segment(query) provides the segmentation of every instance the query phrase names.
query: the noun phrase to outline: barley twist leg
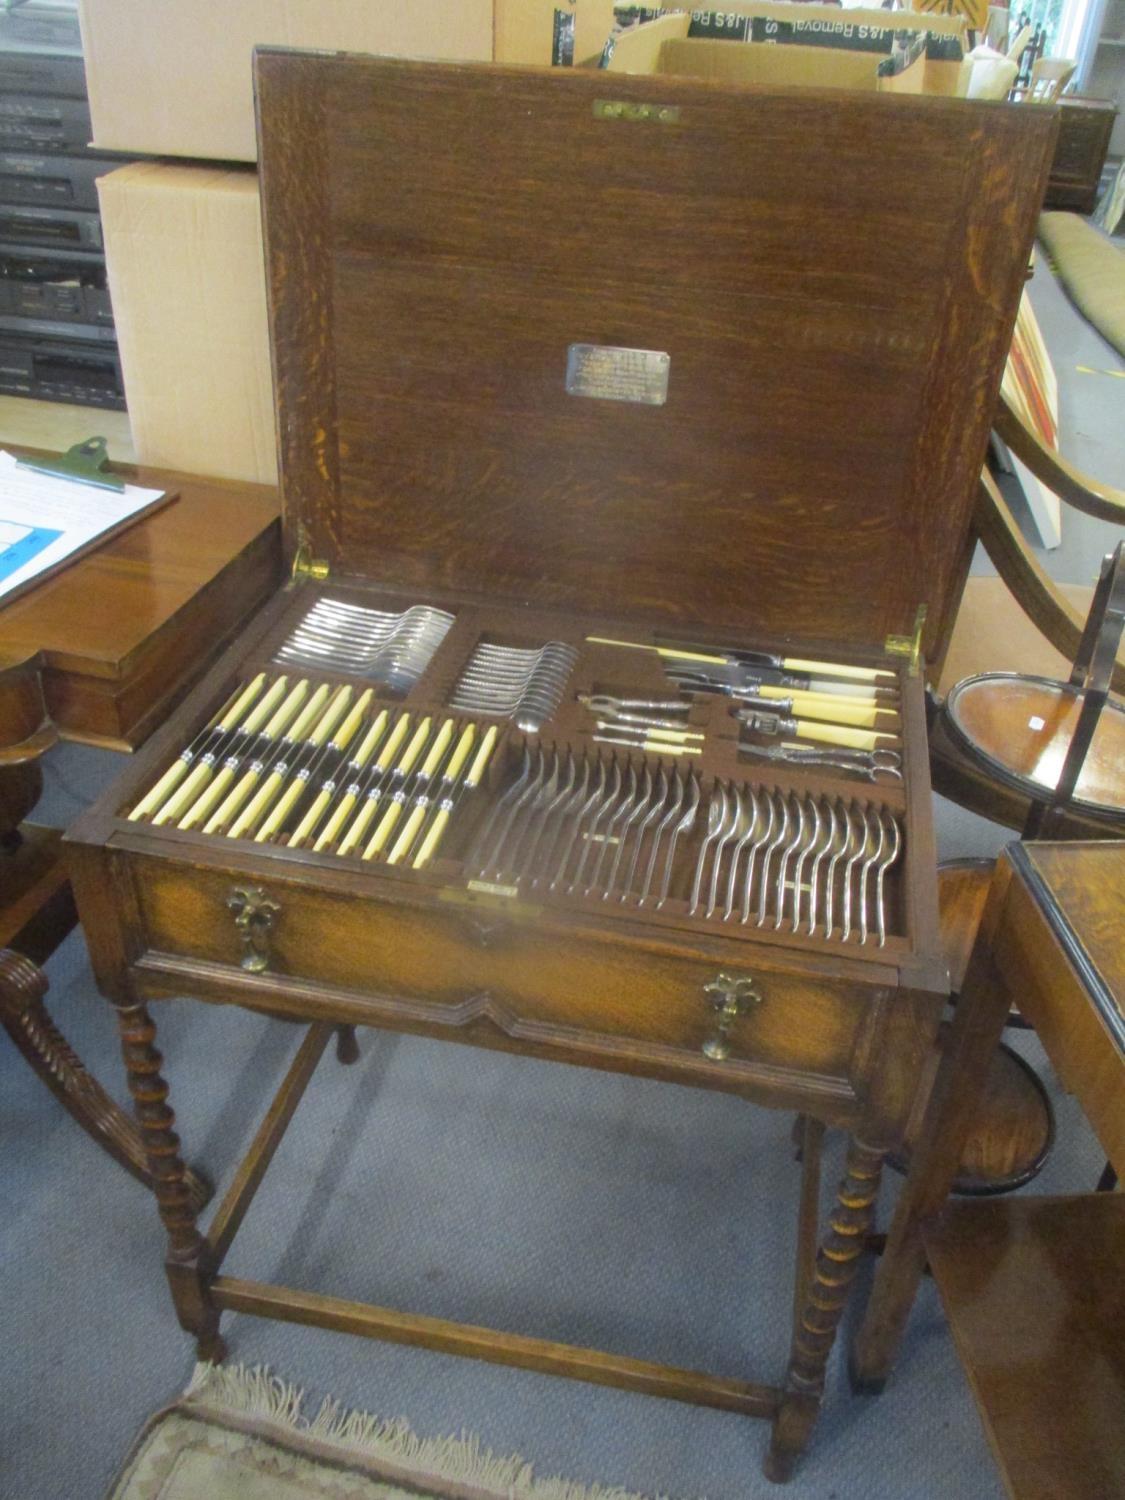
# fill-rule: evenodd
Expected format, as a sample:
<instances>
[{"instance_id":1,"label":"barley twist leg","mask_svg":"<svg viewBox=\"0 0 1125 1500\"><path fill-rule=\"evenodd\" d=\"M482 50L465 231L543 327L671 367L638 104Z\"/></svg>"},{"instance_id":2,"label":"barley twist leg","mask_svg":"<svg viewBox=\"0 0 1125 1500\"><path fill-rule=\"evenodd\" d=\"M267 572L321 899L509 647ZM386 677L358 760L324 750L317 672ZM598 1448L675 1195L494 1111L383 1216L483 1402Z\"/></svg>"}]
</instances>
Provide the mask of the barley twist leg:
<instances>
[{"instance_id":1,"label":"barley twist leg","mask_svg":"<svg viewBox=\"0 0 1125 1500\"><path fill-rule=\"evenodd\" d=\"M221 1360L226 1348L218 1332L220 1312L210 1301L207 1280L200 1267L205 1243L196 1226L196 1212L174 1124L175 1115L168 1103L169 1087L161 1073L163 1058L155 1046L156 1028L144 1004L118 1007L117 1014L129 1089L132 1096L161 1219L169 1238L165 1265L180 1326L196 1337L200 1359Z\"/></svg>"},{"instance_id":2,"label":"barley twist leg","mask_svg":"<svg viewBox=\"0 0 1125 1500\"><path fill-rule=\"evenodd\" d=\"M782 1483L790 1478L796 1461L806 1446L821 1405L827 1363L851 1288L859 1268L873 1220L885 1152L880 1148L870 1147L854 1137L849 1140L845 1171L819 1252L802 1310L796 1319L786 1383L774 1421L770 1447L764 1469L767 1478Z\"/></svg>"}]
</instances>

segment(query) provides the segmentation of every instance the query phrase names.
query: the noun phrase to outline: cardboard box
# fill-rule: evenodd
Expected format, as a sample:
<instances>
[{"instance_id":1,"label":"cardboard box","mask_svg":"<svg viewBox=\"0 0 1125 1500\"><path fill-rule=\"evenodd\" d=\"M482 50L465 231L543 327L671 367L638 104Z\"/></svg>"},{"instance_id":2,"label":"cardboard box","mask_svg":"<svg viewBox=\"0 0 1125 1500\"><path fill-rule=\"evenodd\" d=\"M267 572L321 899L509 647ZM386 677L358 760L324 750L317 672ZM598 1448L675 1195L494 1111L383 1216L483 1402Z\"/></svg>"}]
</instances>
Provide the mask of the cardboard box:
<instances>
[{"instance_id":1,"label":"cardboard box","mask_svg":"<svg viewBox=\"0 0 1125 1500\"><path fill-rule=\"evenodd\" d=\"M491 60L493 49L493 0L327 0L80 0L80 14L95 147L99 149L250 162L257 160L251 78L251 49L263 43L445 59Z\"/></svg>"},{"instance_id":2,"label":"cardboard box","mask_svg":"<svg viewBox=\"0 0 1125 1500\"><path fill-rule=\"evenodd\" d=\"M963 57L964 22L959 18L902 12L843 10L835 6L758 2L733 5L726 21L740 20L737 27L724 29L725 40L714 39L696 13L674 12L616 32L607 58L612 71L674 74L761 85L799 85L914 93L965 94L970 70Z\"/></svg>"},{"instance_id":3,"label":"cardboard box","mask_svg":"<svg viewBox=\"0 0 1125 1500\"><path fill-rule=\"evenodd\" d=\"M226 478L277 483L276 438L257 177L250 170L149 162L130 164L98 180L109 279L128 407L139 462Z\"/></svg>"},{"instance_id":4,"label":"cardboard box","mask_svg":"<svg viewBox=\"0 0 1125 1500\"><path fill-rule=\"evenodd\" d=\"M497 62L545 66L558 65L590 65L599 58L614 26L615 0L494 0L494 58Z\"/></svg>"}]
</instances>

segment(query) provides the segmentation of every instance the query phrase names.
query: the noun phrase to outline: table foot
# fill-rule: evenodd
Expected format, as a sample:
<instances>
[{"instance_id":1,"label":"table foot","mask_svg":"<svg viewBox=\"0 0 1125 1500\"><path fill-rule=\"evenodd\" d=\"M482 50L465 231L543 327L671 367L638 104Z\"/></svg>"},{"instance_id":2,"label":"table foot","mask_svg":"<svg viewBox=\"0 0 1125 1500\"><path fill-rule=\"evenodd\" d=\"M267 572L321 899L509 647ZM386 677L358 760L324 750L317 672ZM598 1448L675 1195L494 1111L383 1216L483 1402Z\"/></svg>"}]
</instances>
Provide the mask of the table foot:
<instances>
[{"instance_id":1,"label":"table foot","mask_svg":"<svg viewBox=\"0 0 1125 1500\"><path fill-rule=\"evenodd\" d=\"M786 1390L772 1427L769 1447L763 1465L763 1472L766 1479L774 1483L786 1483L792 1478L798 1460L806 1448L819 1412L820 1402L819 1394L803 1394Z\"/></svg>"},{"instance_id":2,"label":"table foot","mask_svg":"<svg viewBox=\"0 0 1125 1500\"><path fill-rule=\"evenodd\" d=\"M352 1025L342 1024L336 1027L336 1053L337 1061L343 1065L352 1065L358 1060L360 1053L356 1036L356 1028Z\"/></svg>"},{"instance_id":3,"label":"table foot","mask_svg":"<svg viewBox=\"0 0 1125 1500\"><path fill-rule=\"evenodd\" d=\"M847 1367L849 1386L853 1394L863 1396L877 1396L884 1392L887 1382L887 1376L864 1376L858 1368L854 1346L849 1352Z\"/></svg>"},{"instance_id":4,"label":"table foot","mask_svg":"<svg viewBox=\"0 0 1125 1500\"><path fill-rule=\"evenodd\" d=\"M229 1351L225 1339L216 1331L215 1333L198 1339L196 1347L198 1361L217 1365L223 1363Z\"/></svg>"}]
</instances>

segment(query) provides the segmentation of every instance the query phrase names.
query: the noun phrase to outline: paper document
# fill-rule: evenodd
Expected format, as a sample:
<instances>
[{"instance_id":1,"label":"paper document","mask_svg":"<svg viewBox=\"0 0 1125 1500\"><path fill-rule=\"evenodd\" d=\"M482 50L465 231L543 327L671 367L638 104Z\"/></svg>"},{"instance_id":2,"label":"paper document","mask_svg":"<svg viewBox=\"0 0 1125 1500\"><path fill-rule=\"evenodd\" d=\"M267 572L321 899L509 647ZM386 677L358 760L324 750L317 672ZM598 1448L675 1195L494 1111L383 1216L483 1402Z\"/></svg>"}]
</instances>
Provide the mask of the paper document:
<instances>
[{"instance_id":1,"label":"paper document","mask_svg":"<svg viewBox=\"0 0 1125 1500\"><path fill-rule=\"evenodd\" d=\"M161 491L126 485L123 492L106 490L74 480L42 474L19 466L14 456L0 450L0 604L44 574L52 572L153 507L165 497Z\"/></svg>"}]
</instances>

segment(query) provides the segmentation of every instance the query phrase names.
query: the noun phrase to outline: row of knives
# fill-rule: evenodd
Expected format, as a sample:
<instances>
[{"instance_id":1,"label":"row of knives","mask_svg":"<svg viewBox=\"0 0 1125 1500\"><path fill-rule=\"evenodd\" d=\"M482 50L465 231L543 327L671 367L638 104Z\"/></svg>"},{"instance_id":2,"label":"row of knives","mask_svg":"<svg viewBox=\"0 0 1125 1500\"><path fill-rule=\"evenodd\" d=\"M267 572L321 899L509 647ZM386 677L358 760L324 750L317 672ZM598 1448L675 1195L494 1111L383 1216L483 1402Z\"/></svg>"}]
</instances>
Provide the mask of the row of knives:
<instances>
[{"instance_id":1,"label":"row of knives","mask_svg":"<svg viewBox=\"0 0 1125 1500\"><path fill-rule=\"evenodd\" d=\"M241 688L129 813L130 820L231 837L424 868L437 853L460 803L480 786L496 747L499 730L449 718L439 724L429 715L414 721L410 713L375 707L371 688L356 696L355 688L281 676L271 680L264 671Z\"/></svg>"}]
</instances>

